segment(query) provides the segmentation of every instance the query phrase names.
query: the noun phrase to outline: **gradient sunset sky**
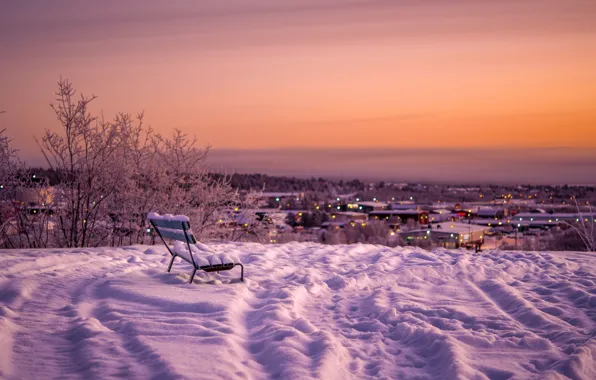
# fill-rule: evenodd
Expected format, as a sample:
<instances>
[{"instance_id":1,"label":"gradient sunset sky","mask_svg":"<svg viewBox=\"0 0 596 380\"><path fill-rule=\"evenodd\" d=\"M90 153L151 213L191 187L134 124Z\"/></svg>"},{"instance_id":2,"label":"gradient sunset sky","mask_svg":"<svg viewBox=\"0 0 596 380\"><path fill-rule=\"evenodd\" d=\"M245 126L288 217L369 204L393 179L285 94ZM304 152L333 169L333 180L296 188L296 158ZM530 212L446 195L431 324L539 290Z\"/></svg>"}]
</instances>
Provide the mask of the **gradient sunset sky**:
<instances>
[{"instance_id":1,"label":"gradient sunset sky","mask_svg":"<svg viewBox=\"0 0 596 380\"><path fill-rule=\"evenodd\" d=\"M347 176L371 174L363 162L376 165L374 176L401 179L418 179L413 170L437 169L446 162L441 152L458 158L459 165L469 163L469 173L484 173L483 181L502 180L483 172L470 161L482 160L489 151L492 162L503 169L503 180L543 179L554 170L552 163L581 163L581 170L570 177L564 164L556 181L596 183L596 97L596 0L354 0L190 0L170 1L142 0L66 1L2 1L0 5L0 111L0 129L5 128L23 157L36 161L39 157L32 136L40 136L45 128L58 128L50 106L59 76L67 77L82 93L99 95L94 108L109 117L118 111L135 112L145 110L147 122L162 133L176 127L213 146L215 164L241 171L263 170L278 174L339 174ZM516 165L530 149L539 166L526 178ZM350 155L338 160L336 152L368 152L376 157L380 150L393 153L371 161ZM401 170L404 155L412 154L435 158L425 167L411 159L409 171ZM325 171L316 171L325 160Z\"/></svg>"}]
</instances>

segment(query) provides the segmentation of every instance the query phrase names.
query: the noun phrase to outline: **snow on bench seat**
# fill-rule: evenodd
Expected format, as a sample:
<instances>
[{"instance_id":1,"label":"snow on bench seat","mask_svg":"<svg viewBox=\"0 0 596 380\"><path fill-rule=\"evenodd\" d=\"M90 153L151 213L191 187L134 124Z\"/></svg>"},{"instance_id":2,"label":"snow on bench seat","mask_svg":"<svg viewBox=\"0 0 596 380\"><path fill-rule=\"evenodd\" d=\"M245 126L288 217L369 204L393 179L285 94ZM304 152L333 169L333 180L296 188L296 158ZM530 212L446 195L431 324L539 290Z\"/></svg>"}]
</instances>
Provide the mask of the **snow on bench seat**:
<instances>
[{"instance_id":1,"label":"snow on bench seat","mask_svg":"<svg viewBox=\"0 0 596 380\"><path fill-rule=\"evenodd\" d=\"M215 252L205 245L200 243L190 245L196 264L200 267L205 267L219 265L227 265L240 264L241 262L237 256L229 254ZM177 240L174 244L174 252L178 255L190 261L192 261L188 251L188 247L186 243Z\"/></svg>"}]
</instances>

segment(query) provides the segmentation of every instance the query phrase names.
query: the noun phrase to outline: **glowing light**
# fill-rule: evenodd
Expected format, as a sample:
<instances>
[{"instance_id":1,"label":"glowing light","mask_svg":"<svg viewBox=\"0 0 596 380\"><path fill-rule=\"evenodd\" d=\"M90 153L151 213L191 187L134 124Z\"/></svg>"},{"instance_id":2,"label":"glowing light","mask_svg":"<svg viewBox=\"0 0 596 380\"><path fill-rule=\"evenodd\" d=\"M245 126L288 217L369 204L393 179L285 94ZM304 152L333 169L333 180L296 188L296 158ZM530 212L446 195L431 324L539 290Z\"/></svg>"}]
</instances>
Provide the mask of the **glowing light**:
<instances>
[{"instance_id":1,"label":"glowing light","mask_svg":"<svg viewBox=\"0 0 596 380\"><path fill-rule=\"evenodd\" d=\"M337 206L338 211L341 207L339 206Z\"/></svg>"},{"instance_id":2,"label":"glowing light","mask_svg":"<svg viewBox=\"0 0 596 380\"><path fill-rule=\"evenodd\" d=\"M280 200L280 198L276 198L276 201L279 202Z\"/></svg>"},{"instance_id":3,"label":"glowing light","mask_svg":"<svg viewBox=\"0 0 596 380\"><path fill-rule=\"evenodd\" d=\"M391 236L394 236L395 234L394 230L393 232L392 230L390 233Z\"/></svg>"},{"instance_id":4,"label":"glowing light","mask_svg":"<svg viewBox=\"0 0 596 380\"><path fill-rule=\"evenodd\" d=\"M149 228L147 228L146 232L149 233L151 232L151 229Z\"/></svg>"}]
</instances>

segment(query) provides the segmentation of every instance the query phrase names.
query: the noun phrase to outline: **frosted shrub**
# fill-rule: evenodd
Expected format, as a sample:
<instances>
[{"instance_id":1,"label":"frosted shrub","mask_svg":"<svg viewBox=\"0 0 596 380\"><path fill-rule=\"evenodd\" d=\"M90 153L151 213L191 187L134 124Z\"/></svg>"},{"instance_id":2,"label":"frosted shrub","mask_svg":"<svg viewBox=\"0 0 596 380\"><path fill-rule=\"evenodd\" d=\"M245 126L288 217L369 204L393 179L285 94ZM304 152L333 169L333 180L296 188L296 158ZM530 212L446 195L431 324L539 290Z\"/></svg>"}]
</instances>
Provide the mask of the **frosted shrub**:
<instances>
[{"instance_id":1,"label":"frosted shrub","mask_svg":"<svg viewBox=\"0 0 596 380\"><path fill-rule=\"evenodd\" d=\"M9 140L2 129L0 133L0 246L8 248L47 247L50 243L50 236L47 231L50 224L49 214L44 211L52 201L53 196L51 191L45 182L41 181L29 170L19 160L15 150L11 148ZM32 207L33 203L38 207Z\"/></svg>"},{"instance_id":2,"label":"frosted shrub","mask_svg":"<svg viewBox=\"0 0 596 380\"><path fill-rule=\"evenodd\" d=\"M229 216L228 210L247 209L250 205L231 187L229 175L212 176L207 170L206 159L210 147L199 148L196 141L176 129L169 137L157 134L143 123L143 113L133 117L129 114L120 113L110 122L92 115L87 109L95 97L75 96L75 90L67 80L59 80L56 101L52 106L61 127L59 131L47 130L38 143L49 166L60 174L61 180L55 190L53 206L55 226L51 231L53 244L60 247L74 247L147 243L153 238L145 217L150 211L189 215L194 234L201 239L218 238L238 240L248 236L257 236L262 226L254 222L255 217L246 216L241 226L221 229L222 221Z\"/></svg>"}]
</instances>

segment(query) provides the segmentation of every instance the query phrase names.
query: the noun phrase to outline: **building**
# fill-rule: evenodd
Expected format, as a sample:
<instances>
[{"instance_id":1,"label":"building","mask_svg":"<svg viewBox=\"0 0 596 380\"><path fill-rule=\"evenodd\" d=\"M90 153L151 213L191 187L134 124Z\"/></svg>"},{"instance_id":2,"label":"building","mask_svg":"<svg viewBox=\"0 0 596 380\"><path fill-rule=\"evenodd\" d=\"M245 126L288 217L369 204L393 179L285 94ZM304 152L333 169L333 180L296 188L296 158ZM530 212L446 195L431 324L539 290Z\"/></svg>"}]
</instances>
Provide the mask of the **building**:
<instances>
[{"instance_id":1,"label":"building","mask_svg":"<svg viewBox=\"0 0 596 380\"><path fill-rule=\"evenodd\" d=\"M366 223L368 219L368 215L366 213L356 212L332 212L331 215L332 222L355 223L361 224L362 223Z\"/></svg>"},{"instance_id":2,"label":"building","mask_svg":"<svg viewBox=\"0 0 596 380\"><path fill-rule=\"evenodd\" d=\"M258 199L259 201L258 205L261 206L266 206L266 205L283 207L282 206L289 200L299 201L304 199L304 192L264 192L260 193L254 193L247 195L247 199Z\"/></svg>"},{"instance_id":3,"label":"building","mask_svg":"<svg viewBox=\"0 0 596 380\"><path fill-rule=\"evenodd\" d=\"M478 209L477 216L478 218L487 219L495 219L493 220L500 219L504 217L505 217L505 210L502 208L483 207Z\"/></svg>"},{"instance_id":4,"label":"building","mask_svg":"<svg viewBox=\"0 0 596 380\"><path fill-rule=\"evenodd\" d=\"M343 229L349 224L346 222L325 222L321 224L322 229L329 230L334 230Z\"/></svg>"},{"instance_id":5,"label":"building","mask_svg":"<svg viewBox=\"0 0 596 380\"><path fill-rule=\"evenodd\" d=\"M449 210L445 209L437 209L435 210L431 210L429 213L429 222L432 223L436 223L450 221L455 221L455 220L460 218L459 214L453 213Z\"/></svg>"},{"instance_id":6,"label":"building","mask_svg":"<svg viewBox=\"0 0 596 380\"><path fill-rule=\"evenodd\" d=\"M512 225L521 231L533 229L538 229L547 230L553 227L583 222L584 223L596 223L596 213L557 213L533 212L528 213L520 213L511 218Z\"/></svg>"},{"instance_id":7,"label":"building","mask_svg":"<svg viewBox=\"0 0 596 380\"><path fill-rule=\"evenodd\" d=\"M388 206L388 204L384 202L366 201L362 201L364 202L358 202L358 207L360 211L367 213L374 211L386 210Z\"/></svg>"},{"instance_id":8,"label":"building","mask_svg":"<svg viewBox=\"0 0 596 380\"><path fill-rule=\"evenodd\" d=\"M395 202L390 204L390 209L393 210L417 210L421 208L413 202L411 201L401 201L403 202L395 203Z\"/></svg>"},{"instance_id":9,"label":"building","mask_svg":"<svg viewBox=\"0 0 596 380\"><path fill-rule=\"evenodd\" d=\"M446 222L432 225L432 228L419 229L400 233L403 239L410 244L415 243L420 240L430 240L436 244L446 248L456 249L462 247L480 249L484 242L485 235L489 228L487 227L470 224L451 222Z\"/></svg>"},{"instance_id":10,"label":"building","mask_svg":"<svg viewBox=\"0 0 596 380\"><path fill-rule=\"evenodd\" d=\"M369 212L369 220L384 220L390 224L405 224L409 220L413 220L421 224L429 224L429 212L422 210L381 210L377 211L373 211Z\"/></svg>"}]
</instances>

